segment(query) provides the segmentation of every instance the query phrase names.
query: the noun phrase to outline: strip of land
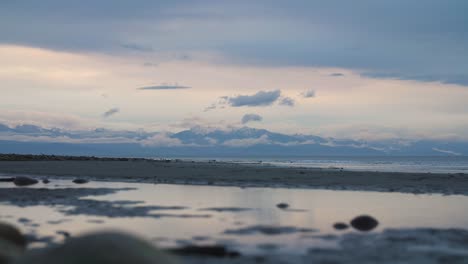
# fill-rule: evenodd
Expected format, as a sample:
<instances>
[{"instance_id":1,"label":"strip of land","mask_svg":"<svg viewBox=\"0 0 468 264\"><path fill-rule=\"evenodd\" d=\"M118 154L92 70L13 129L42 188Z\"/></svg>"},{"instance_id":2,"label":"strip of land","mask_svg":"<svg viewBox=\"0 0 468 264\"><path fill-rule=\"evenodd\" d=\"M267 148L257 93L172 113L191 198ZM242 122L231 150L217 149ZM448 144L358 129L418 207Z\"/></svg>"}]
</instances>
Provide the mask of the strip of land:
<instances>
[{"instance_id":1,"label":"strip of land","mask_svg":"<svg viewBox=\"0 0 468 264\"><path fill-rule=\"evenodd\" d=\"M80 177L92 180L141 182L152 183L185 184L252 187L314 188L319 189L376 191L414 193L436 193L450 195L455 194L468 195L468 174L395 173L385 172L360 172L331 169L309 168L290 168L278 167L262 164L239 164L220 162L200 162L177 160L159 160L115 158L77 157L34 155L16 155L0 154L0 173L4 176L27 175L45 177L73 178Z\"/></svg>"}]
</instances>

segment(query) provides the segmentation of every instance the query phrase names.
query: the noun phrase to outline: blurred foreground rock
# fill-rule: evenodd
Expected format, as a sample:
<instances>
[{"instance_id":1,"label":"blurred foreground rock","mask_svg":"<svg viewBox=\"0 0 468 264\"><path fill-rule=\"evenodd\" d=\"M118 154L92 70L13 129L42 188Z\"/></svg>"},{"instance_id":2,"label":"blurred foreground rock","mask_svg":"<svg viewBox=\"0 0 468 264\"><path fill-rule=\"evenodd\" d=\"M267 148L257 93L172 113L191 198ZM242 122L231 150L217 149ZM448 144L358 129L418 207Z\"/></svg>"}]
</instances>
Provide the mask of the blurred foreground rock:
<instances>
[{"instance_id":1,"label":"blurred foreground rock","mask_svg":"<svg viewBox=\"0 0 468 264\"><path fill-rule=\"evenodd\" d=\"M14 259L22 254L26 246L26 240L19 230L9 224L4 223L0 223L0 264L4 264L8 263Z\"/></svg>"},{"instance_id":2,"label":"blurred foreground rock","mask_svg":"<svg viewBox=\"0 0 468 264\"><path fill-rule=\"evenodd\" d=\"M147 242L131 235L115 232L102 232L69 239L65 244L58 247L29 253L17 260L14 264L109 264L169 264L178 263L174 257L157 249Z\"/></svg>"}]
</instances>

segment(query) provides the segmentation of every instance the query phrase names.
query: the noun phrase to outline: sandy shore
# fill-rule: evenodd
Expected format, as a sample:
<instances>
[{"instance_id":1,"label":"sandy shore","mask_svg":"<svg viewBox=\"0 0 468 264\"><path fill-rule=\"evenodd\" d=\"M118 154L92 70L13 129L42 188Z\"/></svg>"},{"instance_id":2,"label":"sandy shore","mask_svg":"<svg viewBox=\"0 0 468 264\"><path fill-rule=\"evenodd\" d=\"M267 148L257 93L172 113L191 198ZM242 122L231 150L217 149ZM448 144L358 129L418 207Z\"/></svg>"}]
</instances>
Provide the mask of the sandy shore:
<instances>
[{"instance_id":1,"label":"sandy shore","mask_svg":"<svg viewBox=\"0 0 468 264\"><path fill-rule=\"evenodd\" d=\"M320 189L378 191L417 193L459 194L468 196L468 174L395 173L379 172L356 172L331 169L293 168L283 168L260 164L237 164L217 162L197 162L174 160L115 159L51 157L22 157L10 156L3 158L0 154L0 172L2 176L32 175L39 179L50 178L74 179L79 178L104 181L183 184L255 187L315 188ZM468 231L461 229L414 228L410 229L386 229L381 232L362 233L352 232L341 235L322 236L336 244L337 248L323 248L312 244L304 255L266 253L262 255L243 255L219 258L211 256L202 257L180 255L180 263L198 264L205 263L375 263L465 263L468 256L467 245ZM114 201L83 199L85 197L111 194L128 189L96 188L85 188L59 188L55 189L4 187L0 192L0 202L26 208L30 206L56 206L60 212L67 216L86 215L112 218L125 217L151 218L155 220L169 217L180 220L203 219L208 213L187 214L182 211L185 207L173 207L139 204L124 200ZM43 251L38 249L27 252L23 259L12 263L38 263L35 254ZM33 240L47 242L48 237L36 237L32 236ZM46 247L43 257L46 264L49 254ZM31 253L34 261L28 259ZM171 213L163 212L172 209Z\"/></svg>"},{"instance_id":2,"label":"sandy shore","mask_svg":"<svg viewBox=\"0 0 468 264\"><path fill-rule=\"evenodd\" d=\"M218 162L197 162L176 160L160 161L138 159L130 160L56 160L10 161L0 160L0 172L3 176L20 175L32 175L44 177L54 177L69 178L82 177L92 180L144 182L150 183L189 184L250 187L275 187L298 188L309 188L343 190L383 191L390 192L456 194L468 195L468 174L399 173L379 172L361 172L314 168L283 168L259 164L237 164Z\"/></svg>"}]
</instances>

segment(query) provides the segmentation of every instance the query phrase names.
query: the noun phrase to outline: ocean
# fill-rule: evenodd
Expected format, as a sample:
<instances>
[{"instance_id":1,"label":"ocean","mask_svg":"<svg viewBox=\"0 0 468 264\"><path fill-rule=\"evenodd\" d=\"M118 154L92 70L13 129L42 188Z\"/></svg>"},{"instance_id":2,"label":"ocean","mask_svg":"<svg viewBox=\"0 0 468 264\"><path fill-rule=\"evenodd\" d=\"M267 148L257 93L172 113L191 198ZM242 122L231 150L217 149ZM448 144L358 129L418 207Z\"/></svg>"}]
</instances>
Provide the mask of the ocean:
<instances>
[{"instance_id":1,"label":"ocean","mask_svg":"<svg viewBox=\"0 0 468 264\"><path fill-rule=\"evenodd\" d=\"M435 157L425 156L395 156L391 157L387 156L371 157L367 156L363 157L352 157L348 156L344 157L316 156L312 157L265 157L241 158L237 157L233 158L186 158L193 160L212 160L228 162L252 164L265 164L284 167L298 167L315 168L338 169L357 171L403 172L436 173L468 173L468 156L439 156Z\"/></svg>"}]
</instances>

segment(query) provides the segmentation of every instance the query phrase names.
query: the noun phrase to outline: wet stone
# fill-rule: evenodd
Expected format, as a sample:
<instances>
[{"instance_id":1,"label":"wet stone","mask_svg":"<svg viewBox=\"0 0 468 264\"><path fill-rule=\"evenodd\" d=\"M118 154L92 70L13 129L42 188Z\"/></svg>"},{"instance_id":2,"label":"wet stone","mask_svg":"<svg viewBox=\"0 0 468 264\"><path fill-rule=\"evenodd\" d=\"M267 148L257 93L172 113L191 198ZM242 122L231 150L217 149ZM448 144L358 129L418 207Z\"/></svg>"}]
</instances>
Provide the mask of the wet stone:
<instances>
[{"instance_id":1,"label":"wet stone","mask_svg":"<svg viewBox=\"0 0 468 264\"><path fill-rule=\"evenodd\" d=\"M349 228L348 224L342 222L338 222L334 224L333 227L337 230L344 230Z\"/></svg>"},{"instance_id":2,"label":"wet stone","mask_svg":"<svg viewBox=\"0 0 468 264\"><path fill-rule=\"evenodd\" d=\"M276 205L278 208L283 209L287 209L289 206L289 204L285 203L280 203Z\"/></svg>"},{"instance_id":3,"label":"wet stone","mask_svg":"<svg viewBox=\"0 0 468 264\"><path fill-rule=\"evenodd\" d=\"M369 231L377 227L379 223L378 222L376 219L371 216L365 215L360 215L362 216L355 217L350 223L352 227L360 231Z\"/></svg>"},{"instance_id":4,"label":"wet stone","mask_svg":"<svg viewBox=\"0 0 468 264\"><path fill-rule=\"evenodd\" d=\"M26 186L33 185L38 183L38 180L28 177L20 176L18 177L16 177L13 182L17 186Z\"/></svg>"},{"instance_id":5,"label":"wet stone","mask_svg":"<svg viewBox=\"0 0 468 264\"><path fill-rule=\"evenodd\" d=\"M77 178L79 179L75 179L74 178L73 183L78 184L85 184L89 182L88 180L84 179L83 179Z\"/></svg>"}]
</instances>

